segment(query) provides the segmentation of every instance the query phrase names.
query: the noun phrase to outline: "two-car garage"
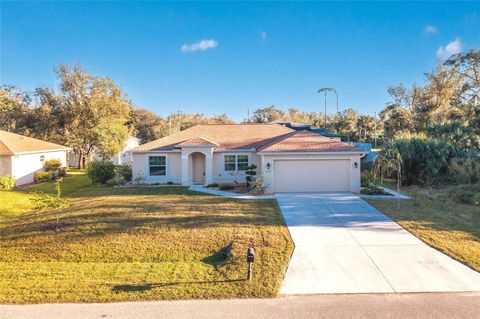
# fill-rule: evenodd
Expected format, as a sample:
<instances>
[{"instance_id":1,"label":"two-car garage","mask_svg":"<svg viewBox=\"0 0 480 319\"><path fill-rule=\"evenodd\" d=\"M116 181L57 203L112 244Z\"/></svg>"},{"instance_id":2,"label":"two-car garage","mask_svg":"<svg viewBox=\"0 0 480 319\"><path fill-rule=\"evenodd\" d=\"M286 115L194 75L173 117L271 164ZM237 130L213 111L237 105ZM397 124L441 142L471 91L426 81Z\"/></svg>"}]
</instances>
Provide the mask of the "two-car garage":
<instances>
[{"instance_id":1,"label":"two-car garage","mask_svg":"<svg viewBox=\"0 0 480 319\"><path fill-rule=\"evenodd\" d=\"M333 160L331 159L314 159L316 160L304 159L300 160L273 160L273 191L277 193L280 192L320 192L343 191L350 191L351 187L351 180L350 159Z\"/></svg>"},{"instance_id":2,"label":"two-car garage","mask_svg":"<svg viewBox=\"0 0 480 319\"><path fill-rule=\"evenodd\" d=\"M359 152L353 153L347 154L307 154L303 153L291 154L262 154L263 175L267 186L267 192L272 193L301 192L352 192L356 193L360 192L360 160L363 154Z\"/></svg>"}]
</instances>

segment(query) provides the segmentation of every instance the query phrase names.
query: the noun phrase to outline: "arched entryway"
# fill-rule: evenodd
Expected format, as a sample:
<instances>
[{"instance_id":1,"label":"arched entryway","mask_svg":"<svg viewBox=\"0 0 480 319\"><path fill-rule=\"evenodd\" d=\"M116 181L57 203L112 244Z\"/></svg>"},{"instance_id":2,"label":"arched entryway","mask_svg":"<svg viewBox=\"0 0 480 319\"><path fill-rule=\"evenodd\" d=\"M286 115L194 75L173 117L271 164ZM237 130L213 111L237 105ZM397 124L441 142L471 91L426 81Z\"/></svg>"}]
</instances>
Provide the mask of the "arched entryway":
<instances>
[{"instance_id":1,"label":"arched entryway","mask_svg":"<svg viewBox=\"0 0 480 319\"><path fill-rule=\"evenodd\" d=\"M189 167L191 168L190 173L190 179L192 182L192 184L204 184L205 182L206 161L206 157L205 154L198 152L193 152L195 153L191 153L189 157L190 163Z\"/></svg>"}]
</instances>

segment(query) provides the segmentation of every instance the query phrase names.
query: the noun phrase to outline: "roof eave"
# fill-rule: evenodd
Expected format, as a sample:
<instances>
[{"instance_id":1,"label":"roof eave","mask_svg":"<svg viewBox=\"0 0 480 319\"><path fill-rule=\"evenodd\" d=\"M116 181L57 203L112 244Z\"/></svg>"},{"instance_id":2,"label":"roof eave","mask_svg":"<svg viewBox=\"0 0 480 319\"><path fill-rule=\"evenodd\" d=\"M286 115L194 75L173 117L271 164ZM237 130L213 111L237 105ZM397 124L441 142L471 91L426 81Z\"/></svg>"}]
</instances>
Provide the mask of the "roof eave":
<instances>
[{"instance_id":1,"label":"roof eave","mask_svg":"<svg viewBox=\"0 0 480 319\"><path fill-rule=\"evenodd\" d=\"M8 152L0 153L0 155L19 155L28 154L43 153L48 152L65 151L69 151L73 149L71 148L61 148L61 149L43 150L28 151L22 152Z\"/></svg>"},{"instance_id":2,"label":"roof eave","mask_svg":"<svg viewBox=\"0 0 480 319\"><path fill-rule=\"evenodd\" d=\"M306 155L333 155L344 154L349 155L353 154L358 155L364 155L368 153L369 152L363 151L298 151L276 152L270 152L260 151L262 152L257 152L257 154L262 155L295 155L299 154Z\"/></svg>"}]
</instances>

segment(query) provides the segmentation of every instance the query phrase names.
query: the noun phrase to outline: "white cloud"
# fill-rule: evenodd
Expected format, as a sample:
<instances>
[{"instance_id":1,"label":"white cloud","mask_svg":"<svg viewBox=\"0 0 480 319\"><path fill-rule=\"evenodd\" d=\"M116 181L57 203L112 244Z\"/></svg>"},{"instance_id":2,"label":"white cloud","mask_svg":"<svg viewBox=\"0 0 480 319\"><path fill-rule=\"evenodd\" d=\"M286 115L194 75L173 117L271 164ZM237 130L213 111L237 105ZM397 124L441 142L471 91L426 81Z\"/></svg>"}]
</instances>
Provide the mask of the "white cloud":
<instances>
[{"instance_id":1,"label":"white cloud","mask_svg":"<svg viewBox=\"0 0 480 319\"><path fill-rule=\"evenodd\" d=\"M437 33L438 30L437 27L436 27L432 25L429 25L424 28L424 32L428 34L432 34Z\"/></svg>"},{"instance_id":2,"label":"white cloud","mask_svg":"<svg viewBox=\"0 0 480 319\"><path fill-rule=\"evenodd\" d=\"M436 55L438 61L444 61L448 59L449 57L453 55L461 52L462 46L460 38L457 37L456 39L450 42L445 46L442 46L437 50Z\"/></svg>"},{"instance_id":3,"label":"white cloud","mask_svg":"<svg viewBox=\"0 0 480 319\"><path fill-rule=\"evenodd\" d=\"M267 33L262 31L260 34L261 38L265 40L267 37Z\"/></svg>"},{"instance_id":4,"label":"white cloud","mask_svg":"<svg viewBox=\"0 0 480 319\"><path fill-rule=\"evenodd\" d=\"M188 52L203 51L217 47L218 43L216 40L212 39L203 39L191 44L183 44L181 48L182 53L183 52Z\"/></svg>"}]
</instances>

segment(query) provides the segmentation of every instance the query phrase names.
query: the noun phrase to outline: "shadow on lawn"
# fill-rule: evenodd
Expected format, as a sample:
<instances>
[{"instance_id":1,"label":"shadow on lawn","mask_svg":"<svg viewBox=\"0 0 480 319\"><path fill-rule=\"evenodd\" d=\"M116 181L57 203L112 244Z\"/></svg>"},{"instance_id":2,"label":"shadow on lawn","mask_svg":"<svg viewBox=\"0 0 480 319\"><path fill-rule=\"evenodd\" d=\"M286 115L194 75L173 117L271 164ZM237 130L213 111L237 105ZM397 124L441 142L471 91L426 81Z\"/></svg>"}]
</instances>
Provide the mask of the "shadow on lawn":
<instances>
[{"instance_id":1,"label":"shadow on lawn","mask_svg":"<svg viewBox=\"0 0 480 319\"><path fill-rule=\"evenodd\" d=\"M226 283L243 282L247 282L247 277L242 279L231 279L223 280L201 281L180 282L160 283L149 283L138 285L116 285L111 289L116 292L133 292L146 291L151 290L155 288L161 288L166 287L183 285L202 284L209 284Z\"/></svg>"}]
</instances>

